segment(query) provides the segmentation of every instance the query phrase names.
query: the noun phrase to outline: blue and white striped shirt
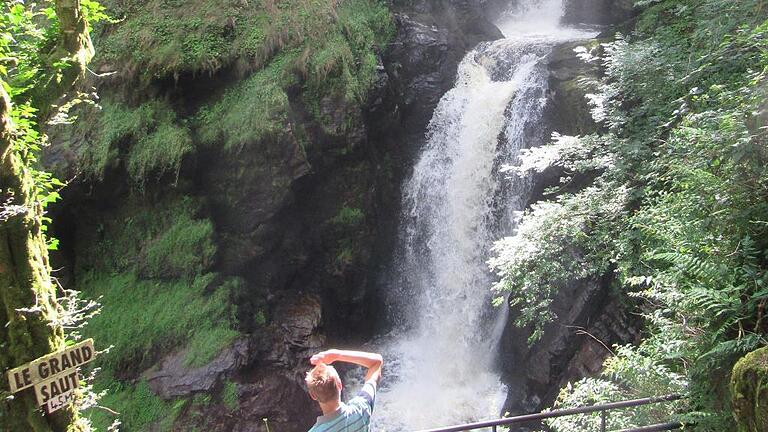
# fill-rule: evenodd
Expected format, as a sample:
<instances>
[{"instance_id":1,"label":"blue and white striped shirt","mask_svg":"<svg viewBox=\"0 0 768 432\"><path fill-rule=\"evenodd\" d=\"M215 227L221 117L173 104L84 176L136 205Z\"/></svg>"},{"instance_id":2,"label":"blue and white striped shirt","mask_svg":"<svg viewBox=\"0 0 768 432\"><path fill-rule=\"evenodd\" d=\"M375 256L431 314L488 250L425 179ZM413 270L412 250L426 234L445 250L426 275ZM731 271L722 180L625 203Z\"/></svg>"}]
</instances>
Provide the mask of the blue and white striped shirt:
<instances>
[{"instance_id":1,"label":"blue and white striped shirt","mask_svg":"<svg viewBox=\"0 0 768 432\"><path fill-rule=\"evenodd\" d=\"M374 405L376 389L373 383L367 382L358 394L347 403L341 402L339 409L331 414L318 417L316 423L308 432L368 432Z\"/></svg>"}]
</instances>

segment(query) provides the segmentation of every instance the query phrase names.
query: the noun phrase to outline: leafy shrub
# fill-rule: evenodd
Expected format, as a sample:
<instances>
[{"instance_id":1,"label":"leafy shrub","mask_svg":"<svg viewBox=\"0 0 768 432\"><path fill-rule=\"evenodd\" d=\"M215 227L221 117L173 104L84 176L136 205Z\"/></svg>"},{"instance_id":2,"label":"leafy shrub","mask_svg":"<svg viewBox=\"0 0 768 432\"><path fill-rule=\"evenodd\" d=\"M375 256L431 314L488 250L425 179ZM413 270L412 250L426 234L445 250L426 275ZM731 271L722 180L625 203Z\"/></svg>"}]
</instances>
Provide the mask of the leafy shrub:
<instances>
[{"instance_id":1,"label":"leafy shrub","mask_svg":"<svg viewBox=\"0 0 768 432\"><path fill-rule=\"evenodd\" d=\"M733 430L727 383L734 362L744 354L767 343L768 325L764 311L768 301L768 222L768 173L766 169L765 100L764 82L768 81L768 12L759 1L730 2L721 0L689 1L660 0L646 3L635 33L603 46L605 75L592 99L595 119L607 126L609 133L556 144L555 156L533 151L538 159L522 169L543 169L538 163L543 161L596 178L585 190L534 207L522 220L516 242L498 242L492 264L502 278L496 287L510 292L510 300L523 307L523 322L547 321L552 315L543 312L564 281L604 272L608 261L615 270L616 283L626 295L638 300L646 323L645 339L638 348L623 347L606 363L605 375L569 386L561 392L558 404L563 406L680 391L689 396L686 402L660 407L653 413L634 412L611 418L615 428L679 416L699 431ZM557 431L580 430L594 424L595 418L582 417L577 424L557 420L550 425ZM607 206L616 190L625 198Z\"/></svg>"},{"instance_id":2,"label":"leafy shrub","mask_svg":"<svg viewBox=\"0 0 768 432\"><path fill-rule=\"evenodd\" d=\"M153 393L145 380L140 380L135 386L115 379L102 378L95 390L100 391L108 390L100 400L100 404L110 407L120 413L119 418L123 430L146 430L150 425L167 416L172 409L172 404L163 400ZM114 415L97 408L92 408L84 413L84 417L90 419L95 429L106 431L115 419ZM173 416L169 419L172 423Z\"/></svg>"},{"instance_id":3,"label":"leafy shrub","mask_svg":"<svg viewBox=\"0 0 768 432\"><path fill-rule=\"evenodd\" d=\"M600 379L585 378L568 387L561 392L553 408L564 409L593 404L600 404L638 398L681 393L685 388L686 382L683 376L672 371L657 359L642 353L642 348L626 347L616 347L616 353L606 361ZM610 412L607 418L606 430L617 430L672 421L669 414L682 406L681 402L665 404L662 409L657 405L648 405L624 409ZM593 413L553 419L546 422L549 426L560 432L568 432L600 430L600 413Z\"/></svg>"},{"instance_id":4,"label":"leafy shrub","mask_svg":"<svg viewBox=\"0 0 768 432\"><path fill-rule=\"evenodd\" d=\"M606 191L597 187L591 187L575 195L563 195L553 202L536 203L524 216L514 235L498 241L493 248L494 257L489 260L489 265L500 279L492 288L501 295L495 301L499 304L506 295L509 302L519 312L514 322L520 327L531 325L535 328L528 341L533 343L541 337L544 325L555 317L551 305L558 291L571 281L598 278L609 269L610 261L610 249L600 247L611 243L611 232L607 229L623 215L626 198L626 190Z\"/></svg>"}]
</instances>

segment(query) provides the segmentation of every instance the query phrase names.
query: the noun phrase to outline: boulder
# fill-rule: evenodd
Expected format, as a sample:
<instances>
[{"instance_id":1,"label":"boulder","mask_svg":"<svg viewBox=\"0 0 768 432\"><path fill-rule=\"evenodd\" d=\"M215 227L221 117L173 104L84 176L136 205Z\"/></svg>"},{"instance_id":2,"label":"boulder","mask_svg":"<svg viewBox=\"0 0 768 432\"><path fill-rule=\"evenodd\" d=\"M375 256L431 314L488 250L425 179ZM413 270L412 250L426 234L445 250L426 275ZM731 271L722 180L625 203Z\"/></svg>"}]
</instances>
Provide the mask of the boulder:
<instances>
[{"instance_id":1,"label":"boulder","mask_svg":"<svg viewBox=\"0 0 768 432\"><path fill-rule=\"evenodd\" d=\"M208 364L200 367L190 367L186 365L187 350L179 351L166 357L152 368L143 374L146 379L152 391L164 399L189 396L201 392L211 392L214 388L223 378L231 375L239 368L248 363L251 350L249 341L244 338L235 341Z\"/></svg>"},{"instance_id":2,"label":"boulder","mask_svg":"<svg viewBox=\"0 0 768 432\"><path fill-rule=\"evenodd\" d=\"M730 383L731 403L739 432L763 432L768 431L768 347L763 347L744 356L734 366Z\"/></svg>"}]
</instances>

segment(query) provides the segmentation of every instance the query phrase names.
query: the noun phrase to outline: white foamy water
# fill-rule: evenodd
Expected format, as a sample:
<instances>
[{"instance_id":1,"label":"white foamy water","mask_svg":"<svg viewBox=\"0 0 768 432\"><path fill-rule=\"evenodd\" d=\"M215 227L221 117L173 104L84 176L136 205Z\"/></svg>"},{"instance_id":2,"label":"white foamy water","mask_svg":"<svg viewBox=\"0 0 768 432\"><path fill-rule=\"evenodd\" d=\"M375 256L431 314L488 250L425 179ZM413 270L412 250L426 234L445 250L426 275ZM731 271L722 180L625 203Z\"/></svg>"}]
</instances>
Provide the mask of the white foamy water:
<instances>
[{"instance_id":1,"label":"white foamy water","mask_svg":"<svg viewBox=\"0 0 768 432\"><path fill-rule=\"evenodd\" d=\"M429 125L424 148L411 177L404 185L402 223L396 260L391 277L391 314L401 321L393 332L374 343L386 357L385 378L378 396L373 427L378 431L414 430L498 417L507 392L495 368L498 343L507 310L491 308L491 277L486 266L488 247L495 239L510 234L531 187L526 180L508 180L499 170L503 164L515 163L519 149L542 143L540 120L546 100L547 72L544 60L556 42L592 37L591 33L561 27L562 0L523 0L518 8L509 12L500 23L505 39L481 44L464 58L458 69L455 87L440 100Z\"/></svg>"}]
</instances>

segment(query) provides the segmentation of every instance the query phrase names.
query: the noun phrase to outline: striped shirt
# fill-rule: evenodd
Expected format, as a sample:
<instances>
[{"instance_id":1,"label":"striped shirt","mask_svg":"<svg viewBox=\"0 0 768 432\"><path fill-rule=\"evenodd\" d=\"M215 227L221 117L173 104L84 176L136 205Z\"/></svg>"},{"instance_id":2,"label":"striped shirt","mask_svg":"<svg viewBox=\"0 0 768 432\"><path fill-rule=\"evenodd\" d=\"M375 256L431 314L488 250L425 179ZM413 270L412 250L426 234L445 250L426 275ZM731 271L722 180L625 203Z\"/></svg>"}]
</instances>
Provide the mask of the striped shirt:
<instances>
[{"instance_id":1,"label":"striped shirt","mask_svg":"<svg viewBox=\"0 0 768 432\"><path fill-rule=\"evenodd\" d=\"M360 392L346 404L341 402L339 409L331 414L321 416L317 418L317 422L308 432L368 432L375 399L376 387L372 382L366 382Z\"/></svg>"}]
</instances>

